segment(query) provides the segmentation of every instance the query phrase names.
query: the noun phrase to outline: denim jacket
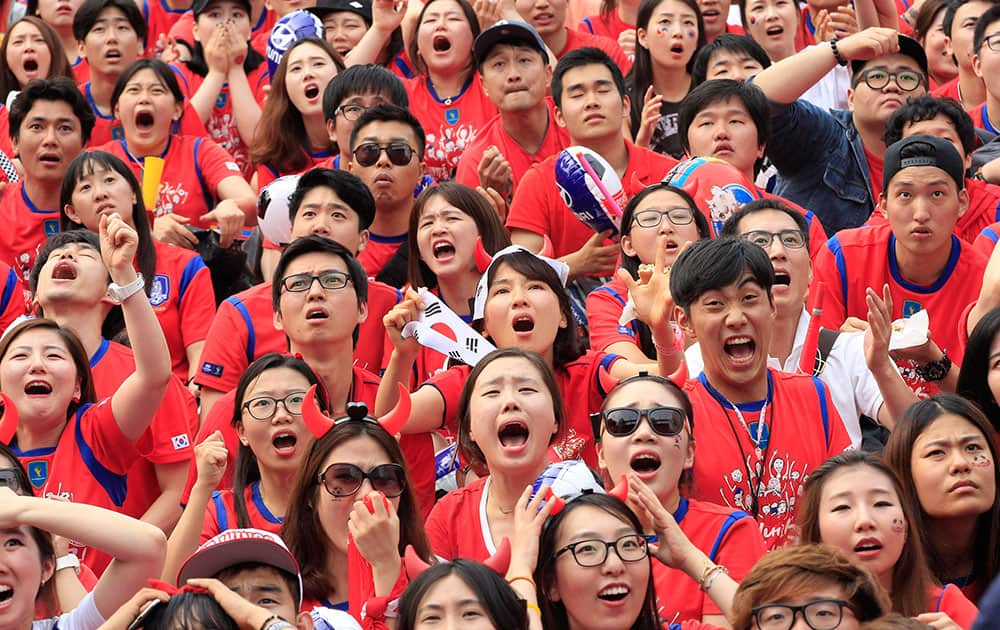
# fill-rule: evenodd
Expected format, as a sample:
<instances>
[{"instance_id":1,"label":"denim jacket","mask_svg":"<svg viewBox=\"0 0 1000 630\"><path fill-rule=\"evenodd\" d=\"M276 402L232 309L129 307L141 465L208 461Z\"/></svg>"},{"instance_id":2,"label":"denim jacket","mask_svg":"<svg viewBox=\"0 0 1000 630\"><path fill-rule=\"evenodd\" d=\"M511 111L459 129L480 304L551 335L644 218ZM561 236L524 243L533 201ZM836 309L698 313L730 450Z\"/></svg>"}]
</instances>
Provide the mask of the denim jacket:
<instances>
[{"instance_id":1,"label":"denim jacket","mask_svg":"<svg viewBox=\"0 0 1000 630\"><path fill-rule=\"evenodd\" d=\"M775 193L811 210L818 216L828 235L832 235L841 229L858 227L865 223L874 209L869 168L860 137L849 111L820 109L803 99L787 105L771 101L771 132L766 148L767 156L779 171Z\"/></svg>"}]
</instances>

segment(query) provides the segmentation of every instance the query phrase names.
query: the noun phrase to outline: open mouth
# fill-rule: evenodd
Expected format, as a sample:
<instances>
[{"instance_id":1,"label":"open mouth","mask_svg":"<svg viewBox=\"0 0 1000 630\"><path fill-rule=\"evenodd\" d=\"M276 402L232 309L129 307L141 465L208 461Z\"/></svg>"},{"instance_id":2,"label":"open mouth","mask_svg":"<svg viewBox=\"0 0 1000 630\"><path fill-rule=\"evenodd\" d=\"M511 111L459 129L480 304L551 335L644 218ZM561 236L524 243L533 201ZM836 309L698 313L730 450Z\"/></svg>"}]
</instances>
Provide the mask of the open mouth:
<instances>
[{"instance_id":1,"label":"open mouth","mask_svg":"<svg viewBox=\"0 0 1000 630\"><path fill-rule=\"evenodd\" d=\"M324 310L320 309L310 309L306 314L306 320L312 320L327 319L329 316Z\"/></svg>"},{"instance_id":2,"label":"open mouth","mask_svg":"<svg viewBox=\"0 0 1000 630\"><path fill-rule=\"evenodd\" d=\"M435 52L446 52L450 50L452 46L451 42L446 36L442 35L438 35L433 38L432 42L432 46Z\"/></svg>"},{"instance_id":3,"label":"open mouth","mask_svg":"<svg viewBox=\"0 0 1000 630\"><path fill-rule=\"evenodd\" d=\"M152 112L148 111L141 111L136 113L135 120L136 127L141 130L148 130L152 128L155 122L155 118Z\"/></svg>"},{"instance_id":4,"label":"open mouth","mask_svg":"<svg viewBox=\"0 0 1000 630\"><path fill-rule=\"evenodd\" d=\"M121 53L116 50L111 50L106 53L106 60L117 60L121 58Z\"/></svg>"},{"instance_id":5,"label":"open mouth","mask_svg":"<svg viewBox=\"0 0 1000 630\"><path fill-rule=\"evenodd\" d=\"M783 34L784 28L780 26L772 26L767 28L765 32L767 36L777 36Z\"/></svg>"},{"instance_id":6,"label":"open mouth","mask_svg":"<svg viewBox=\"0 0 1000 630\"><path fill-rule=\"evenodd\" d=\"M9 586L0 586L0 605L11 599L13 595L13 588Z\"/></svg>"},{"instance_id":7,"label":"open mouth","mask_svg":"<svg viewBox=\"0 0 1000 630\"><path fill-rule=\"evenodd\" d=\"M529 332L533 331L534 325L533 319L529 316L523 315L514 319L512 326L515 332Z\"/></svg>"},{"instance_id":8,"label":"open mouth","mask_svg":"<svg viewBox=\"0 0 1000 630\"><path fill-rule=\"evenodd\" d=\"M24 392L29 395L47 395L52 392L52 388L50 384L43 381L29 381L24 388Z\"/></svg>"},{"instance_id":9,"label":"open mouth","mask_svg":"<svg viewBox=\"0 0 1000 630\"><path fill-rule=\"evenodd\" d=\"M30 73L37 72L39 68L37 60L33 59L25 59L23 63L24 70Z\"/></svg>"},{"instance_id":10,"label":"open mouth","mask_svg":"<svg viewBox=\"0 0 1000 630\"><path fill-rule=\"evenodd\" d=\"M661 467L661 462L659 458L652 454L648 453L643 453L632 458L630 462L630 467L638 473L642 474L655 472Z\"/></svg>"},{"instance_id":11,"label":"open mouth","mask_svg":"<svg viewBox=\"0 0 1000 630\"><path fill-rule=\"evenodd\" d=\"M789 286L790 284L790 277L788 273L775 271L775 276L774 285Z\"/></svg>"},{"instance_id":12,"label":"open mouth","mask_svg":"<svg viewBox=\"0 0 1000 630\"><path fill-rule=\"evenodd\" d=\"M501 426L498 434L498 438L502 447L516 447L523 446L527 441L530 434L528 427L523 421L511 421Z\"/></svg>"},{"instance_id":13,"label":"open mouth","mask_svg":"<svg viewBox=\"0 0 1000 630\"><path fill-rule=\"evenodd\" d=\"M629 595L630 591L626 586L611 586L603 589L597 595L601 600L614 602L621 601Z\"/></svg>"},{"instance_id":14,"label":"open mouth","mask_svg":"<svg viewBox=\"0 0 1000 630\"><path fill-rule=\"evenodd\" d=\"M320 92L319 87L311 84L305 88L304 93L307 98L311 100L318 97Z\"/></svg>"},{"instance_id":15,"label":"open mouth","mask_svg":"<svg viewBox=\"0 0 1000 630\"><path fill-rule=\"evenodd\" d=\"M46 153L44 154L40 154L38 157L39 162L50 164L58 164L62 161L59 155L51 153Z\"/></svg>"},{"instance_id":16,"label":"open mouth","mask_svg":"<svg viewBox=\"0 0 1000 630\"><path fill-rule=\"evenodd\" d=\"M755 343L750 337L736 337L727 341L723 347L724 352L730 357L739 361L746 361L753 357L755 350Z\"/></svg>"},{"instance_id":17,"label":"open mouth","mask_svg":"<svg viewBox=\"0 0 1000 630\"><path fill-rule=\"evenodd\" d=\"M433 255L435 259L450 258L455 254L455 249L452 244L445 242L440 242L435 245L433 249Z\"/></svg>"},{"instance_id":18,"label":"open mouth","mask_svg":"<svg viewBox=\"0 0 1000 630\"><path fill-rule=\"evenodd\" d=\"M684 50L683 43L677 42L670 46L670 52L676 54L683 54Z\"/></svg>"},{"instance_id":19,"label":"open mouth","mask_svg":"<svg viewBox=\"0 0 1000 630\"><path fill-rule=\"evenodd\" d=\"M75 280L77 277L77 272L75 266L68 262L64 261L56 264L52 272L52 278L58 280Z\"/></svg>"},{"instance_id":20,"label":"open mouth","mask_svg":"<svg viewBox=\"0 0 1000 630\"><path fill-rule=\"evenodd\" d=\"M877 541L871 540L863 540L856 545L853 550L859 553L874 552L882 549L882 544Z\"/></svg>"},{"instance_id":21,"label":"open mouth","mask_svg":"<svg viewBox=\"0 0 1000 630\"><path fill-rule=\"evenodd\" d=\"M297 443L297 437L293 434L286 433L275 436L272 441L274 448L279 451L287 451L293 449Z\"/></svg>"},{"instance_id":22,"label":"open mouth","mask_svg":"<svg viewBox=\"0 0 1000 630\"><path fill-rule=\"evenodd\" d=\"M702 15L704 19L712 19L716 18L720 16L720 11L716 9L711 9L704 11Z\"/></svg>"}]
</instances>

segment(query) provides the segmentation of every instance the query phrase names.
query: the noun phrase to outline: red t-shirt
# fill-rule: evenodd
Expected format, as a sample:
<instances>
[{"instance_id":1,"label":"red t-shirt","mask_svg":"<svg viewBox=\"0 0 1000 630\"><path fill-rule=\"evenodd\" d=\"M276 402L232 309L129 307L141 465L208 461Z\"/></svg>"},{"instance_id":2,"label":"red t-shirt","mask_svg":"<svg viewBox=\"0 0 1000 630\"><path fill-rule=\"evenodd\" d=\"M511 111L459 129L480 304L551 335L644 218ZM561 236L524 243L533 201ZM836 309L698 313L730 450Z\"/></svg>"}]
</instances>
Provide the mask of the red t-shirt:
<instances>
[{"instance_id":1,"label":"red t-shirt","mask_svg":"<svg viewBox=\"0 0 1000 630\"><path fill-rule=\"evenodd\" d=\"M864 151L869 170L873 199L878 200L882 191L882 185L884 165L884 159L878 157L873 154L865 147Z\"/></svg>"},{"instance_id":2,"label":"red t-shirt","mask_svg":"<svg viewBox=\"0 0 1000 630\"><path fill-rule=\"evenodd\" d=\"M153 239L156 255L156 274L154 278L149 299L163 330L169 348L174 375L183 382L188 381L189 369L186 347L205 340L215 311L215 297L210 273L199 254Z\"/></svg>"},{"instance_id":3,"label":"red t-shirt","mask_svg":"<svg viewBox=\"0 0 1000 630\"><path fill-rule=\"evenodd\" d=\"M34 264L35 257L43 242L50 236L59 232L60 213L58 209L46 210L39 208L28 198L23 181L13 184L9 184L0 199L0 225L5 226L0 232L0 261L9 264L15 271L27 287L30 272Z\"/></svg>"},{"instance_id":4,"label":"red t-shirt","mask_svg":"<svg viewBox=\"0 0 1000 630\"><path fill-rule=\"evenodd\" d=\"M768 369L768 399L738 405L735 409L708 382L704 373L684 386L698 415L693 438L698 442L711 447L700 450L695 460L691 497L745 511L756 517L768 551L796 541L795 522L796 505L809 472L828 458L850 447L851 441L825 384L819 378L775 371ZM755 431L762 409L766 416L767 435L766 448L756 449L749 430ZM743 427L737 411L741 414L748 428Z\"/></svg>"},{"instance_id":5,"label":"red t-shirt","mask_svg":"<svg viewBox=\"0 0 1000 630\"><path fill-rule=\"evenodd\" d=\"M989 132L995 135L1000 133L991 123L988 114L988 104L984 102L983 104L967 110L967 112L972 119L975 127Z\"/></svg>"},{"instance_id":6,"label":"red t-shirt","mask_svg":"<svg viewBox=\"0 0 1000 630\"><path fill-rule=\"evenodd\" d=\"M208 119L204 124L210 138L221 146L231 157L239 167L241 173L248 182L253 174L253 165L249 156L249 146L239 133L231 101L228 84L224 84L216 100L215 105ZM205 78L193 72L184 66L170 66L176 74L187 99L197 93ZM261 88L268 83L267 62L261 62L256 69L250 72L247 78L258 105L263 106L265 91Z\"/></svg>"},{"instance_id":7,"label":"red t-shirt","mask_svg":"<svg viewBox=\"0 0 1000 630\"><path fill-rule=\"evenodd\" d=\"M551 238L555 257L561 257L579 250L593 234L592 230L572 213L564 202L556 182L555 169L558 153L528 169L514 193L506 223L508 229L521 229ZM677 164L677 160L634 145L625 139L628 155L628 164L622 180L623 189L630 196L635 195L648 185L659 182L673 166Z\"/></svg>"},{"instance_id":8,"label":"red t-shirt","mask_svg":"<svg viewBox=\"0 0 1000 630\"><path fill-rule=\"evenodd\" d=\"M90 79L90 73L89 62L84 58L78 56L76 60L71 65L72 72L77 83L87 83Z\"/></svg>"},{"instance_id":9,"label":"red t-shirt","mask_svg":"<svg viewBox=\"0 0 1000 630\"><path fill-rule=\"evenodd\" d=\"M628 299L628 291L624 283L615 276L612 280L590 292L586 299L586 307L591 347L600 351L606 351L609 346L615 343L624 342L631 343L638 346L637 332L633 324L623 326L618 323Z\"/></svg>"},{"instance_id":10,"label":"red t-shirt","mask_svg":"<svg viewBox=\"0 0 1000 630\"><path fill-rule=\"evenodd\" d=\"M567 40L562 50L555 52L557 59L561 59L565 54L573 50L585 47L595 47L605 52L618 66L621 70L623 75L627 75L632 66L632 62L625 54L617 42L617 37L613 39L577 30L566 28Z\"/></svg>"},{"instance_id":11,"label":"red t-shirt","mask_svg":"<svg viewBox=\"0 0 1000 630\"><path fill-rule=\"evenodd\" d=\"M233 491L228 489L213 492L207 508L203 524L199 545L204 543L221 532L239 527ZM258 481L251 484L244 489L244 500L249 521L249 527L279 534L283 523L283 516L276 516L263 503Z\"/></svg>"},{"instance_id":12,"label":"red t-shirt","mask_svg":"<svg viewBox=\"0 0 1000 630\"><path fill-rule=\"evenodd\" d=\"M159 41L161 35L166 37L176 22L183 16L190 13L190 9L171 9L164 0L142 0L140 8L147 23L146 49L149 54L158 56L162 52ZM192 46L194 42L189 42Z\"/></svg>"},{"instance_id":13,"label":"red t-shirt","mask_svg":"<svg viewBox=\"0 0 1000 630\"><path fill-rule=\"evenodd\" d=\"M982 231L976 238L973 244L973 249L984 255L987 259L991 256L998 241L1000 241L1000 220L986 227Z\"/></svg>"},{"instance_id":14,"label":"red t-shirt","mask_svg":"<svg viewBox=\"0 0 1000 630\"><path fill-rule=\"evenodd\" d=\"M962 103L959 92L959 77L956 76L954 79L940 86L931 92L931 95L938 98L951 98L961 103Z\"/></svg>"},{"instance_id":15,"label":"red t-shirt","mask_svg":"<svg viewBox=\"0 0 1000 630\"><path fill-rule=\"evenodd\" d=\"M218 199L218 186L221 181L231 176L241 176L241 170L231 155L209 138L180 135L171 136L163 156L165 162L155 206L152 211L154 217L172 213L191 219L190 225L201 228L210 228L210 224L200 221L200 217L214 208ZM110 152L129 164L137 178L142 181L143 164L130 155L124 140L117 140L96 148Z\"/></svg>"},{"instance_id":16,"label":"red t-shirt","mask_svg":"<svg viewBox=\"0 0 1000 630\"><path fill-rule=\"evenodd\" d=\"M486 149L495 145L511 167L514 191L529 168L558 153L570 144L569 133L555 122L554 104L550 98L546 98L549 116L549 124L541 145L535 153L529 153L506 132L499 114L484 125L459 159L455 179L459 183L475 188L480 185L478 173L479 164Z\"/></svg>"},{"instance_id":17,"label":"red t-shirt","mask_svg":"<svg viewBox=\"0 0 1000 630\"><path fill-rule=\"evenodd\" d=\"M262 12L258 19L256 24L252 27L251 45L257 52L266 57L267 45L273 27L277 21L278 17L275 11L268 10L266 5L262 8Z\"/></svg>"},{"instance_id":18,"label":"red t-shirt","mask_svg":"<svg viewBox=\"0 0 1000 630\"><path fill-rule=\"evenodd\" d=\"M945 612L960 627L966 630L971 629L979 613L978 609L955 584L948 584L943 587L933 587L928 598L928 612Z\"/></svg>"},{"instance_id":19,"label":"red t-shirt","mask_svg":"<svg viewBox=\"0 0 1000 630\"><path fill-rule=\"evenodd\" d=\"M374 278L393 257L401 245L406 242L408 237L406 233L396 236L384 236L369 232L369 237L364 249L359 252L357 257L369 278Z\"/></svg>"},{"instance_id":20,"label":"red t-shirt","mask_svg":"<svg viewBox=\"0 0 1000 630\"><path fill-rule=\"evenodd\" d=\"M828 241L813 266L814 282L822 281L826 290L821 324L826 328L838 329L848 316L867 319L866 287L883 287L888 282L893 299L893 319L908 317L923 309L928 310L930 333L936 344L945 351L956 365L961 365L964 318L959 317L970 303L977 300L987 260L967 243L953 235L950 260L940 278L931 286L917 285L906 280L899 270L895 252L895 239L888 225L843 230ZM919 396L926 397L939 392L937 387L922 380L910 362L898 364L904 379Z\"/></svg>"},{"instance_id":21,"label":"red t-shirt","mask_svg":"<svg viewBox=\"0 0 1000 630\"><path fill-rule=\"evenodd\" d=\"M764 543L756 523L747 513L692 499L682 498L674 517L683 532L696 547L709 556L710 560L727 568L729 576L739 582L765 553ZM691 620L701 620L704 615L722 615L721 611L690 577L682 571L671 568L660 562L653 562L653 574L657 597L657 611L660 619L669 623Z\"/></svg>"},{"instance_id":22,"label":"red t-shirt","mask_svg":"<svg viewBox=\"0 0 1000 630\"><path fill-rule=\"evenodd\" d=\"M967 243L973 243L982 232L995 222L1000 221L1000 187L976 179L966 178L965 183L969 198L969 209L958 219L953 233ZM888 220L881 212L875 211L867 222L867 226L888 225Z\"/></svg>"},{"instance_id":23,"label":"red t-shirt","mask_svg":"<svg viewBox=\"0 0 1000 630\"><path fill-rule=\"evenodd\" d=\"M0 293L0 330L4 330L19 317L27 313L28 295L24 285L12 267L0 261L0 277L3 283Z\"/></svg>"},{"instance_id":24,"label":"red t-shirt","mask_svg":"<svg viewBox=\"0 0 1000 630\"><path fill-rule=\"evenodd\" d=\"M425 530L433 554L448 560L461 557L481 562L490 557L495 551L488 524L485 519L485 490L489 477L485 477L450 492L437 501L425 523Z\"/></svg>"},{"instance_id":25,"label":"red t-shirt","mask_svg":"<svg viewBox=\"0 0 1000 630\"><path fill-rule=\"evenodd\" d=\"M636 26L625 22L620 16L617 10L614 10L609 13L601 13L583 18L577 30L610 39L617 43L620 34L627 30L635 30Z\"/></svg>"},{"instance_id":26,"label":"red t-shirt","mask_svg":"<svg viewBox=\"0 0 1000 630\"><path fill-rule=\"evenodd\" d=\"M467 84L458 96L442 99L434 93L428 77L422 75L404 81L409 99L409 109L422 124L426 137L425 173L436 181L450 180L462 153L470 144L484 125L498 113L497 108L485 94L478 72L473 71Z\"/></svg>"},{"instance_id":27,"label":"red t-shirt","mask_svg":"<svg viewBox=\"0 0 1000 630\"><path fill-rule=\"evenodd\" d=\"M287 175L291 175L303 173L314 168L320 167L331 168L325 165L329 162L331 155L329 151L321 151L314 153L303 150L308 159L307 163L303 168L296 170L282 171L269 164L260 164L256 166L257 182L258 190L262 190L265 186L280 177Z\"/></svg>"},{"instance_id":28,"label":"red t-shirt","mask_svg":"<svg viewBox=\"0 0 1000 630\"><path fill-rule=\"evenodd\" d=\"M201 357L202 364L195 379L198 385L223 392L234 388L243 372L252 361L270 352L287 352L287 343L284 332L274 328L271 298L271 283L265 282L232 296L221 303L209 330ZM369 281L368 294L368 317L360 326L359 337L354 350L355 366L374 371L381 369L385 334L382 317L402 299L400 290L378 282Z\"/></svg>"},{"instance_id":29,"label":"red t-shirt","mask_svg":"<svg viewBox=\"0 0 1000 630\"><path fill-rule=\"evenodd\" d=\"M193 446L190 439L198 430L197 402L179 379L171 378L164 397L146 431L146 438L150 445L132 465L128 473L128 490L125 502L121 511L136 518L141 517L162 493L155 472L155 464L174 464L193 460ZM95 389L98 399L110 398L135 370L134 354L130 348L104 339L90 360Z\"/></svg>"},{"instance_id":30,"label":"red t-shirt","mask_svg":"<svg viewBox=\"0 0 1000 630\"><path fill-rule=\"evenodd\" d=\"M551 461L558 461L583 458L592 468L597 468L597 461L590 415L599 412L606 392L601 385L598 373L599 369L609 370L619 356L602 352L588 351L578 358L568 363L561 369L555 370L556 381L563 398L567 402L565 422L550 449ZM440 394L444 408L442 424L455 433L457 421L455 414L462 389L472 368L465 365L456 365L426 381L423 386L433 387Z\"/></svg>"},{"instance_id":31,"label":"red t-shirt","mask_svg":"<svg viewBox=\"0 0 1000 630\"><path fill-rule=\"evenodd\" d=\"M126 474L138 456L137 449L145 451L146 438L141 438L139 443L133 444L122 433L113 415L110 399L99 403L82 405L67 422L55 447L21 451L16 444L17 422L11 420L13 416L5 415L0 421L0 441L10 446L27 472L37 497L61 497L77 503L83 503L121 512L126 497ZM91 568L99 576L112 559L106 553L70 542L70 547L81 561Z\"/></svg>"},{"instance_id":32,"label":"red t-shirt","mask_svg":"<svg viewBox=\"0 0 1000 630\"><path fill-rule=\"evenodd\" d=\"M110 142L124 139L124 131L119 120L112 115L106 116L100 112L93 99L91 91L91 82L78 85L95 115L95 122L87 148L97 148ZM176 126L180 135L186 135L200 137L207 135L206 129L189 103L185 101L182 115Z\"/></svg>"}]
</instances>

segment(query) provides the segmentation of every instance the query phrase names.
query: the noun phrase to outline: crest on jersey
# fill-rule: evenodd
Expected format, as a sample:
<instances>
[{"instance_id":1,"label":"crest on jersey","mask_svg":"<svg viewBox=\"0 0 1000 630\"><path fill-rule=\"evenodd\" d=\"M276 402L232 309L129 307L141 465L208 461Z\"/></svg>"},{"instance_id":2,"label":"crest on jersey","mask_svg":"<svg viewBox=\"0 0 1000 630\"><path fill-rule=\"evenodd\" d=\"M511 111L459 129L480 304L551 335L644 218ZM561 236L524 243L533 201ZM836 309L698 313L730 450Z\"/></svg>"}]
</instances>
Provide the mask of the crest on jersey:
<instances>
[{"instance_id":1,"label":"crest on jersey","mask_svg":"<svg viewBox=\"0 0 1000 630\"><path fill-rule=\"evenodd\" d=\"M44 221L43 224L44 232L47 238L59 233L59 219L50 219Z\"/></svg>"},{"instance_id":2,"label":"crest on jersey","mask_svg":"<svg viewBox=\"0 0 1000 630\"><path fill-rule=\"evenodd\" d=\"M456 124L459 120L460 115L458 108L453 108L445 111L445 116L446 122L450 125Z\"/></svg>"},{"instance_id":3,"label":"crest on jersey","mask_svg":"<svg viewBox=\"0 0 1000 630\"><path fill-rule=\"evenodd\" d=\"M902 318L908 318L912 316L922 310L922 306L919 302L912 300L904 300L902 307Z\"/></svg>"},{"instance_id":4,"label":"crest on jersey","mask_svg":"<svg viewBox=\"0 0 1000 630\"><path fill-rule=\"evenodd\" d=\"M45 484L47 480L49 472L49 468L48 461L44 460L36 460L28 463L26 468L29 480L32 486L37 489L42 488Z\"/></svg>"},{"instance_id":5,"label":"crest on jersey","mask_svg":"<svg viewBox=\"0 0 1000 630\"><path fill-rule=\"evenodd\" d=\"M162 305L169 299L170 293L170 283L169 279L166 275L158 274L154 276L149 297L150 304L154 307Z\"/></svg>"}]
</instances>

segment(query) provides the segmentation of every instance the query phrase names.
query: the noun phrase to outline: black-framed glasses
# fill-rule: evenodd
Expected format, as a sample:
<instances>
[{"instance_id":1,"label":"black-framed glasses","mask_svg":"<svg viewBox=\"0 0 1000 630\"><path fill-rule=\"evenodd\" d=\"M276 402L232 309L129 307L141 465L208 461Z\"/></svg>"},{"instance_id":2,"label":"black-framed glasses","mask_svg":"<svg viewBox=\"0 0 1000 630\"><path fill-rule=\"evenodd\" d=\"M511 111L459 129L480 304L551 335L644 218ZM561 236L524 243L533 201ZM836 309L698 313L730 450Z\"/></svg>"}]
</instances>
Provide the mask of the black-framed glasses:
<instances>
[{"instance_id":1,"label":"black-framed glasses","mask_svg":"<svg viewBox=\"0 0 1000 630\"><path fill-rule=\"evenodd\" d=\"M775 237L778 237L779 241L783 247L791 249L799 249L805 246L805 235L801 230L795 229L787 229L776 232L772 232L764 230L755 230L747 232L741 235L742 238L766 250L770 247Z\"/></svg>"},{"instance_id":2,"label":"black-framed glasses","mask_svg":"<svg viewBox=\"0 0 1000 630\"><path fill-rule=\"evenodd\" d=\"M410 163L414 154L414 149L408 144L404 142L392 142L386 145L371 142L361 144L354 149L353 154L355 162L363 167L369 167L375 164L384 150L391 163L397 166L404 166Z\"/></svg>"},{"instance_id":3,"label":"black-framed glasses","mask_svg":"<svg viewBox=\"0 0 1000 630\"><path fill-rule=\"evenodd\" d=\"M556 559L567 552L571 553L576 563L582 567L593 567L602 565L606 560L610 549L614 549L620 559L624 562L637 562L648 556L648 545L647 540L644 536L637 534L627 534L614 541L605 541L597 539L591 539L579 541L569 544L556 551L555 555Z\"/></svg>"},{"instance_id":4,"label":"black-framed glasses","mask_svg":"<svg viewBox=\"0 0 1000 630\"><path fill-rule=\"evenodd\" d=\"M642 418L645 417L653 431L660 435L667 436L675 436L680 434L684 427L686 416L685 411L675 407L661 406L647 409L640 409L627 407L607 409L602 415L606 433L616 437L624 437L633 434L637 429Z\"/></svg>"},{"instance_id":5,"label":"black-framed glasses","mask_svg":"<svg viewBox=\"0 0 1000 630\"><path fill-rule=\"evenodd\" d=\"M634 220L637 225L644 228L655 228L660 226L665 216L672 225L687 225L694 221L693 211L689 208L680 207L666 209L650 208L634 213Z\"/></svg>"},{"instance_id":6,"label":"black-framed glasses","mask_svg":"<svg viewBox=\"0 0 1000 630\"><path fill-rule=\"evenodd\" d=\"M376 466L366 472L354 464L346 463L333 463L318 476L318 481L328 493L335 497L345 497L354 495L361 487L365 479L369 480L373 489L390 498L400 497L406 486L405 472L399 464L384 464Z\"/></svg>"},{"instance_id":7,"label":"black-framed glasses","mask_svg":"<svg viewBox=\"0 0 1000 630\"><path fill-rule=\"evenodd\" d=\"M268 396L261 396L253 398L243 403L242 408L247 411L252 418L263 421L270 420L275 415L279 403L283 406L288 413L294 415L301 415L302 407L306 394L305 392L292 392L281 398L276 398Z\"/></svg>"},{"instance_id":8,"label":"black-framed glasses","mask_svg":"<svg viewBox=\"0 0 1000 630\"><path fill-rule=\"evenodd\" d=\"M818 599L803 605L795 606L780 604L766 604L752 609L755 618L760 630L790 630L795 622L796 616L801 615L808 626L814 630L834 630L840 626L843 618L843 610L850 607L849 602L839 599Z\"/></svg>"},{"instance_id":9,"label":"black-framed glasses","mask_svg":"<svg viewBox=\"0 0 1000 630\"><path fill-rule=\"evenodd\" d=\"M894 72L878 68L874 68L866 70L861 73L861 77L868 86L874 90L880 90L886 87L891 79L895 81L896 85L903 91L908 92L914 90L923 83L924 75L918 71L906 69Z\"/></svg>"},{"instance_id":10,"label":"black-framed glasses","mask_svg":"<svg viewBox=\"0 0 1000 630\"><path fill-rule=\"evenodd\" d=\"M343 116L347 120L352 122L358 120L360 116L371 108L356 104L348 104L346 105L342 105L336 108L335 112L335 116L338 114Z\"/></svg>"},{"instance_id":11,"label":"black-framed glasses","mask_svg":"<svg viewBox=\"0 0 1000 630\"><path fill-rule=\"evenodd\" d=\"M321 287L328 290L336 290L343 289L351 282L351 278L349 274L334 270L322 272L319 276L306 273L291 274L282 278L282 285L287 292L303 292L307 291L311 288L314 281L318 281Z\"/></svg>"},{"instance_id":12,"label":"black-framed glasses","mask_svg":"<svg viewBox=\"0 0 1000 630\"><path fill-rule=\"evenodd\" d=\"M989 49L995 52L1000 52L1000 33L994 33L984 38L982 43L986 44Z\"/></svg>"}]
</instances>

